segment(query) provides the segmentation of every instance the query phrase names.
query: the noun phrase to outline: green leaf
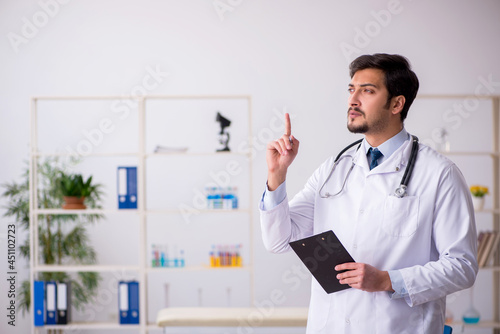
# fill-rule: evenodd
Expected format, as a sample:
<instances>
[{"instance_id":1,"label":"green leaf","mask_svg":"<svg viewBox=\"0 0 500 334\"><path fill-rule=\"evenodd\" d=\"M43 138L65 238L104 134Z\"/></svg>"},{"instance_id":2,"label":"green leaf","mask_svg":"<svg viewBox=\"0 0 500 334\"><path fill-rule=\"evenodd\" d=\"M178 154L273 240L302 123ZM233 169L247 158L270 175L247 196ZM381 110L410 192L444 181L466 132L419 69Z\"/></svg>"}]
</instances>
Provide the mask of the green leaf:
<instances>
[{"instance_id":1,"label":"green leaf","mask_svg":"<svg viewBox=\"0 0 500 334\"><path fill-rule=\"evenodd\" d=\"M65 264L90 264L96 262L96 254L90 242L86 228L88 223L96 223L105 216L93 214L81 216L72 214L73 215L39 215L38 234L38 249L41 263L48 264L60 263ZM37 172L38 190L36 194L39 208L57 208L61 206L63 193L70 193L81 192L84 187L90 191L89 199L92 207L101 208L102 193L99 189L100 185L92 185L91 175L84 183L82 175L75 174L66 174L64 165L57 157L38 160ZM4 200L6 210L4 216L13 219L18 229L29 232L29 210L30 206L29 185L29 164L22 174L22 180L18 182L14 181L2 184L3 191L1 196ZM76 292L72 296L73 304L81 308L95 298L100 277L97 273L78 273L71 276L64 272L56 273L39 273L37 279L44 280L71 281ZM21 312L29 311L30 299L30 281L24 281L19 288L18 299ZM23 245L19 247L21 257L29 260L30 255L29 236Z\"/></svg>"}]
</instances>

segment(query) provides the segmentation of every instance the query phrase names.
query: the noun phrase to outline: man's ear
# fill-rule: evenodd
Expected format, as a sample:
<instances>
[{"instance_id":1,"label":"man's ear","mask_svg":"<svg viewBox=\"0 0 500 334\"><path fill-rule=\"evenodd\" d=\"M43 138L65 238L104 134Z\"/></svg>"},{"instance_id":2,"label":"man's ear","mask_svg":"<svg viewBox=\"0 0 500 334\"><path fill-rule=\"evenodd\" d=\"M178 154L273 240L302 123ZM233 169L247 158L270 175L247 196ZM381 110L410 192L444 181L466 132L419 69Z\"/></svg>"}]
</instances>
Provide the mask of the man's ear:
<instances>
[{"instance_id":1,"label":"man's ear","mask_svg":"<svg viewBox=\"0 0 500 334\"><path fill-rule=\"evenodd\" d=\"M391 102L391 107L392 114L396 115L401 113L406 101L404 96L402 95L400 95L393 98Z\"/></svg>"}]
</instances>

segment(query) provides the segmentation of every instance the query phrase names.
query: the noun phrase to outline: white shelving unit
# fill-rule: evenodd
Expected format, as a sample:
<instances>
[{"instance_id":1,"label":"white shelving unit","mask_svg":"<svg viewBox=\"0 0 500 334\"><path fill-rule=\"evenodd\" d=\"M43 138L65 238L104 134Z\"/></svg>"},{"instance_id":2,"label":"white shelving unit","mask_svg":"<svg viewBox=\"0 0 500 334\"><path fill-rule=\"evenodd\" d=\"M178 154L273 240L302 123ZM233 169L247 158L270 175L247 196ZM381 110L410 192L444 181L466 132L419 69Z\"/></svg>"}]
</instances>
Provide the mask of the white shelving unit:
<instances>
[{"instance_id":1,"label":"white shelving unit","mask_svg":"<svg viewBox=\"0 0 500 334\"><path fill-rule=\"evenodd\" d=\"M67 325L57 325L34 327L32 319L32 334L51 329L69 330L74 329L99 331L113 329L133 330L140 333L146 333L152 329L158 329L155 324L148 323L148 304L147 300L148 290L157 288L148 286L148 275L160 272L166 275L170 273L197 272L204 273L216 271L243 271L248 274L250 284L248 288L250 304L253 304L254 292L253 251L253 206L251 191L252 187L251 128L251 96L168 96L159 95L142 97L126 96L63 96L35 97L31 98L30 123L31 129L30 166L30 268L31 296L33 296L33 283L40 272L135 272L138 278L140 290L140 323L136 325L121 325L117 323L71 323ZM38 106L39 101L94 101L109 100L122 101L126 99L133 101L138 105L137 135L138 152L97 152L88 154L84 157L131 157L137 159L138 182L138 209L129 210L107 209L65 210L56 208L40 210L37 198L37 162L42 157L70 156L70 153L52 152L39 152L38 141L38 120L44 115L39 115ZM238 157L245 159L248 172L245 179L248 186L248 198L241 209L225 210L197 210L198 213L210 217L232 213L244 215L248 221L245 227L248 232L248 257L244 259L244 266L236 268L212 268L201 265L188 266L181 268L151 268L148 259L148 244L147 239L148 215L163 215L168 216L179 214L179 210L170 208L157 208L149 209L146 204L147 186L146 166L151 159L164 156L179 159L187 157L196 157L200 159L209 159L215 157L233 158ZM246 106L246 116L239 118L240 123L243 119L248 125L244 127L248 132L246 152L219 152L209 153L205 152L181 153L151 153L146 148L146 128L147 102L155 100L173 101L228 100L241 100ZM132 215L138 217L139 227L138 239L139 247L139 263L135 265L46 265L39 262L38 231L38 216L49 215L67 215L72 214ZM33 303L30 304L30 314L33 315Z\"/></svg>"},{"instance_id":2,"label":"white shelving unit","mask_svg":"<svg viewBox=\"0 0 500 334\"><path fill-rule=\"evenodd\" d=\"M451 159L460 158L481 158L479 157L491 158L492 181L491 186L492 208L482 210L476 214L492 215L492 229L496 231L500 231L500 96L486 95L455 95L423 94L417 96L416 101L427 100L435 101L439 100L448 101L460 101L463 109L449 110L450 115L457 117L462 117L462 119L454 118L456 119L448 118L449 122L455 121L457 126L460 122L466 122L466 118L472 115L471 111L464 110L464 105L478 114L475 115L482 118L487 126L491 126L492 136L492 143L491 150L485 151L466 150L462 151L454 150L440 152ZM491 274L493 278L491 287L475 286L472 288L479 289L490 289L492 313L494 319L483 319L477 324L469 325L460 321L462 314L455 314L453 326L457 329L461 327L461 330L477 328L490 329L496 334L500 334L500 256L500 249L497 249L494 259L493 266L480 268L480 272ZM478 107L471 109L471 101L479 105L479 101L491 103L491 119L484 115L485 110ZM471 135L464 133L461 134L470 140ZM455 113L451 113L460 110L463 114ZM415 106L410 113L415 113ZM483 136L480 134L475 134L473 136Z\"/></svg>"}]
</instances>

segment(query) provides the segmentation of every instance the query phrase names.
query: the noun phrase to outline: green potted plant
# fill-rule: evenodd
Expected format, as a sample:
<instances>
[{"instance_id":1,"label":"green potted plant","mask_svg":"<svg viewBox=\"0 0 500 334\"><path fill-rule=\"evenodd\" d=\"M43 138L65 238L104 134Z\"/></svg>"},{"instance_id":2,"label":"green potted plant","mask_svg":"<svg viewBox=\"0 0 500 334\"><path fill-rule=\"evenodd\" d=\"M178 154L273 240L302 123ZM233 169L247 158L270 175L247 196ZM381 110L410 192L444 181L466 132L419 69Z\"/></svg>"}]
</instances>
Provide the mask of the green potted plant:
<instances>
[{"instance_id":1,"label":"green potted plant","mask_svg":"<svg viewBox=\"0 0 500 334\"><path fill-rule=\"evenodd\" d=\"M85 198L96 195L100 193L100 185L92 184L92 176L89 176L86 181L81 174L67 174L61 171L56 181L56 184L60 191L64 199L65 203L62 207L64 209L86 209L86 205L84 204Z\"/></svg>"},{"instance_id":2,"label":"green potted plant","mask_svg":"<svg viewBox=\"0 0 500 334\"><path fill-rule=\"evenodd\" d=\"M40 256L39 260L41 264L51 265L74 264L94 264L98 261L86 229L105 217L101 214L92 213L83 215L69 214L60 215L56 214L38 214L38 251ZM93 302L97 295L98 284L101 278L98 272L79 272L75 273L61 272L41 272L37 274L39 280L48 281L63 281L71 283L72 305L79 310L83 310L84 306ZM37 200L39 209L50 209L61 207L62 203L61 191L59 185L55 182L66 168L65 164L61 163L58 158L47 158L43 161L37 161L37 179L38 183ZM6 203L5 207L6 211L5 215L14 221L18 230L29 232L30 214L29 207L29 172L26 168L20 181L3 184L4 191L2 195ZM30 280L24 280L19 287L18 300L19 310L23 313L29 310L31 300L30 291ZM102 208L102 192L94 191L87 199L89 206L96 208ZM30 255L29 233L20 244L19 256L29 261ZM74 161L70 164L75 165L78 161Z\"/></svg>"}]
</instances>

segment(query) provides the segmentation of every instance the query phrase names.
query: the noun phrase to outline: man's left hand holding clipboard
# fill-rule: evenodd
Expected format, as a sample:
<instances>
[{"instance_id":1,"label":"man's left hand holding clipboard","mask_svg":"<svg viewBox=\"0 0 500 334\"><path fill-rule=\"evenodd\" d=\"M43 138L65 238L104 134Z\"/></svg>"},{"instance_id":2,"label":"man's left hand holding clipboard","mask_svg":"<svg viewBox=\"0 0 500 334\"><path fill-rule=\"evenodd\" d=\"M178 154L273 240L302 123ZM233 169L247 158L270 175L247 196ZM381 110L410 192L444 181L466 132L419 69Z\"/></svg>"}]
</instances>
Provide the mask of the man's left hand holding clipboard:
<instances>
[{"instance_id":1,"label":"man's left hand holding clipboard","mask_svg":"<svg viewBox=\"0 0 500 334\"><path fill-rule=\"evenodd\" d=\"M328 231L289 243L292 248L326 292L331 293L350 288L350 287L370 292L379 291L393 291L391 281L387 271L381 271L367 264L355 262L333 231Z\"/></svg>"},{"instance_id":2,"label":"man's left hand holding clipboard","mask_svg":"<svg viewBox=\"0 0 500 334\"><path fill-rule=\"evenodd\" d=\"M302 261L314 277L327 293L331 293L350 288L350 286L345 284L341 284L335 275L340 274L340 270L334 269L337 265L354 262L354 260L333 232L334 231L327 231L310 237L291 242L290 245L294 251Z\"/></svg>"}]
</instances>

